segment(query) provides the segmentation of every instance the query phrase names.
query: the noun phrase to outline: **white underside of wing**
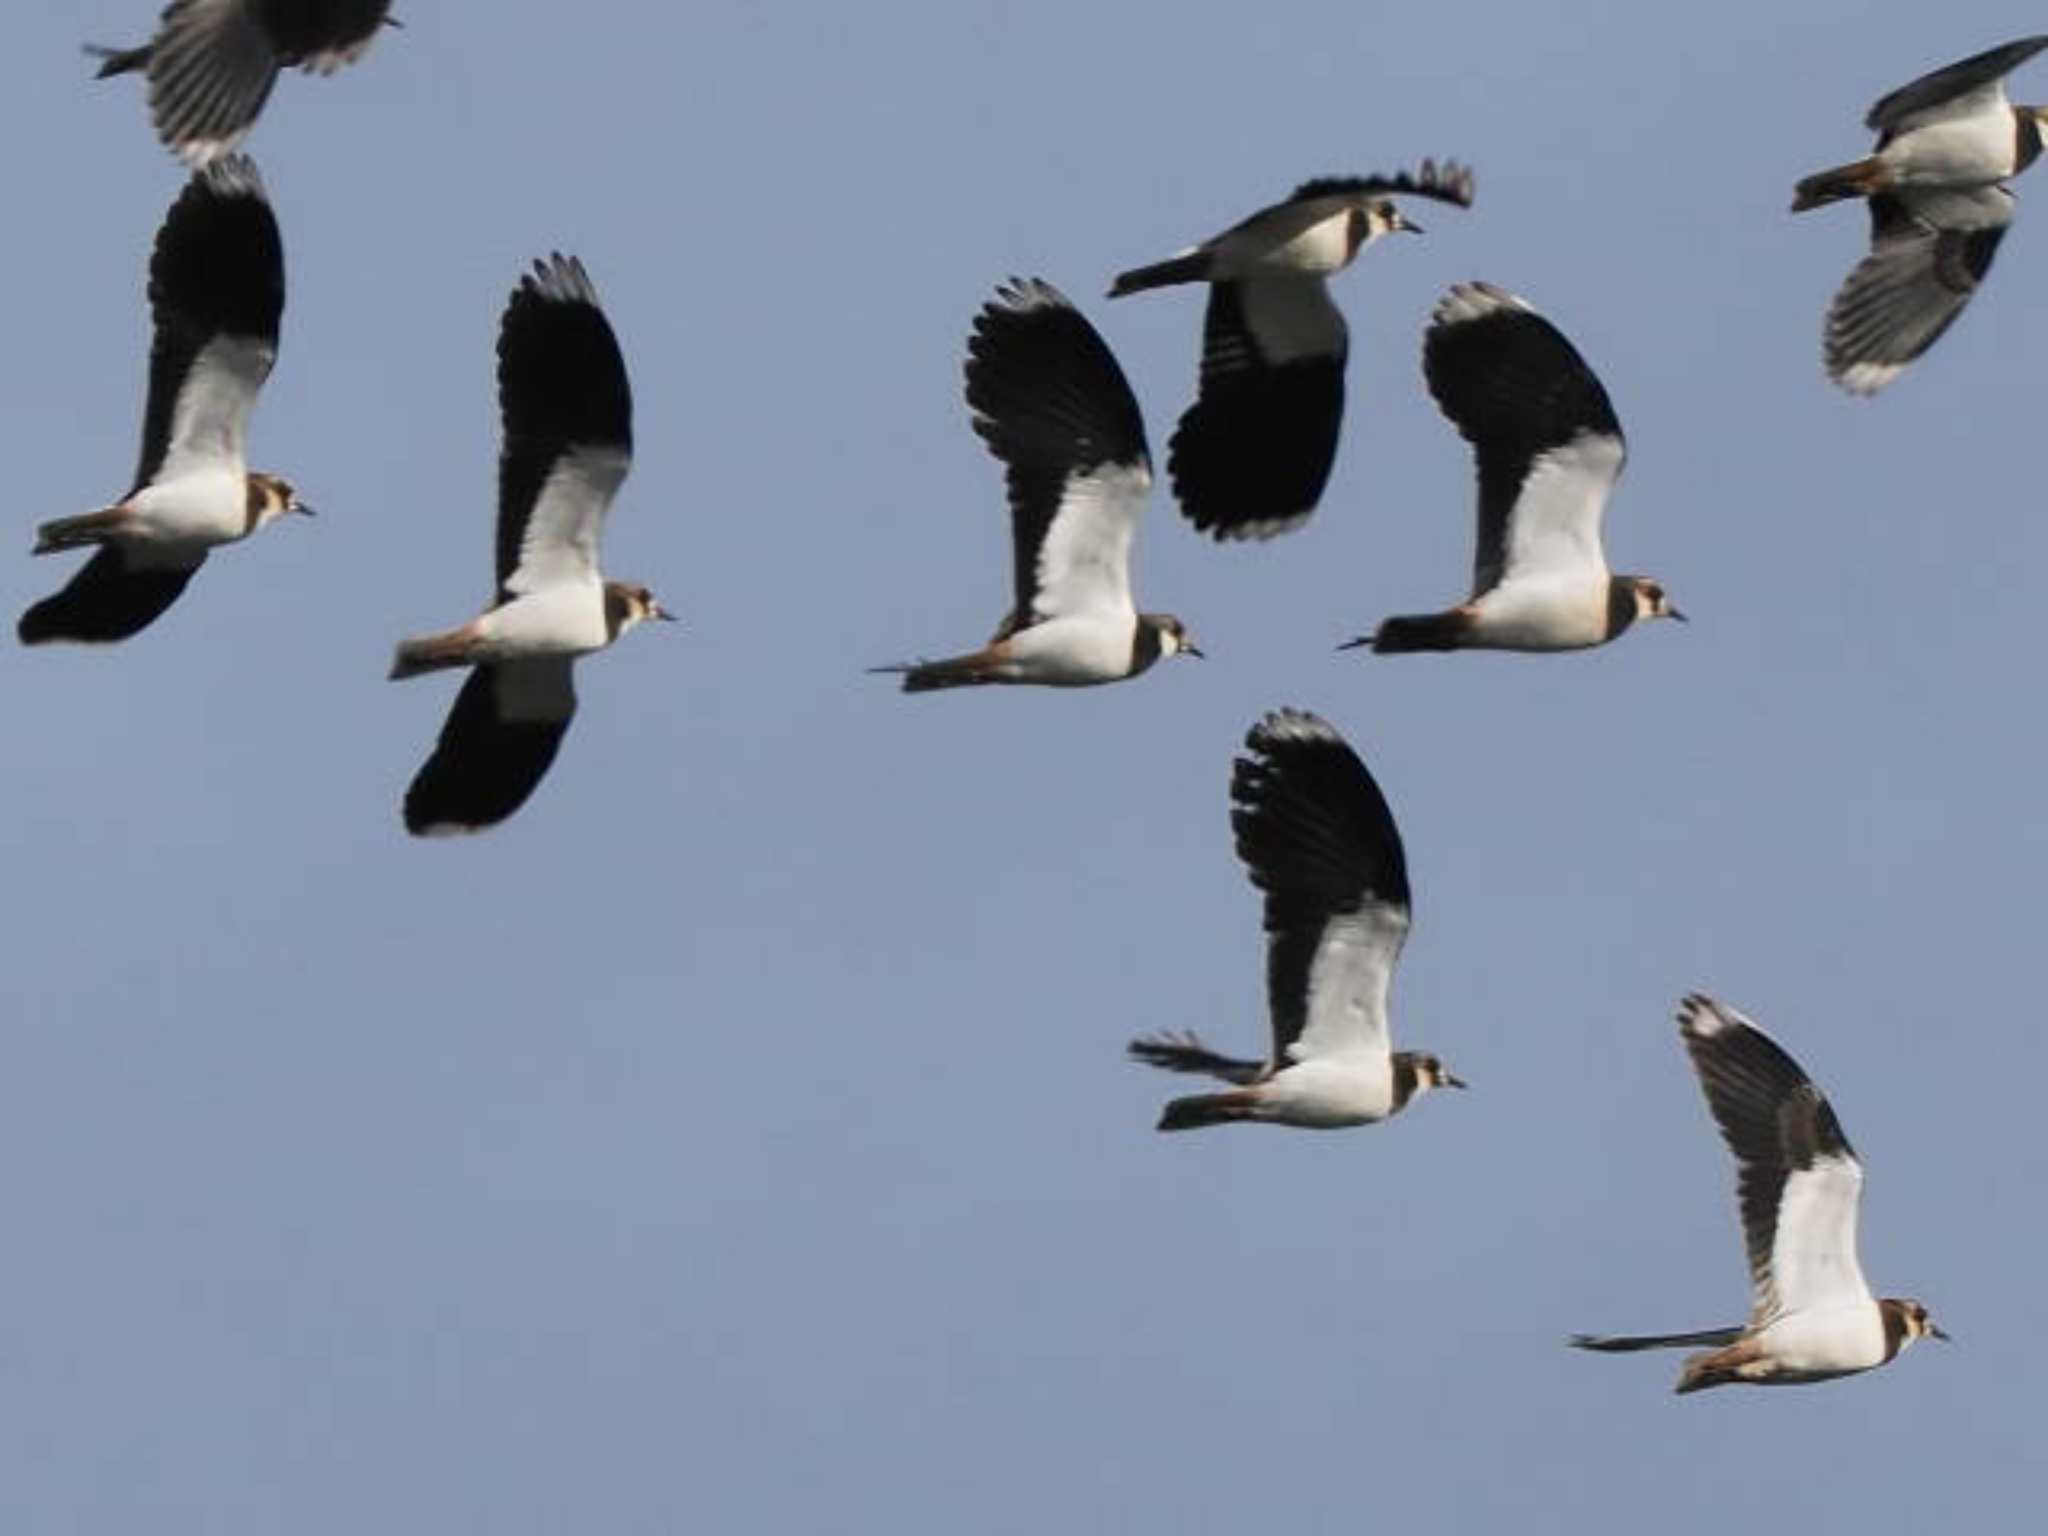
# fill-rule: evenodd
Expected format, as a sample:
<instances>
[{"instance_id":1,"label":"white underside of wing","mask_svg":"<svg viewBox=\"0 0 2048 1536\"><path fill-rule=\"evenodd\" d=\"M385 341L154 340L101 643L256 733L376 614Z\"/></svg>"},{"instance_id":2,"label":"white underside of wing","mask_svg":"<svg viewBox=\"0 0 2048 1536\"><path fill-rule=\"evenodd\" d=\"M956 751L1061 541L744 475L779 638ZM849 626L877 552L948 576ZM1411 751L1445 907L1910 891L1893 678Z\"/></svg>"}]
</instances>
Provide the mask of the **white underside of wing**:
<instances>
[{"instance_id":1,"label":"white underside of wing","mask_svg":"<svg viewBox=\"0 0 2048 1536\"><path fill-rule=\"evenodd\" d=\"M1304 360L1325 360L1342 354L1347 348L1347 328L1321 277L1288 273L1274 276L1254 275L1240 280L1238 287L1243 319L1259 361L1271 367Z\"/></svg>"},{"instance_id":2,"label":"white underside of wing","mask_svg":"<svg viewBox=\"0 0 2048 1536\"><path fill-rule=\"evenodd\" d=\"M1070 478L1038 552L1033 608L1044 618L1095 616L1129 618L1135 613L1130 587L1129 558L1137 522L1149 492L1152 476L1144 465L1106 465Z\"/></svg>"},{"instance_id":3,"label":"white underside of wing","mask_svg":"<svg viewBox=\"0 0 2048 1536\"><path fill-rule=\"evenodd\" d=\"M272 345L257 339L221 335L214 338L199 351L178 389L167 449L153 480L163 482L230 469L239 479L245 468L248 421L276 358Z\"/></svg>"},{"instance_id":4,"label":"white underside of wing","mask_svg":"<svg viewBox=\"0 0 2048 1536\"><path fill-rule=\"evenodd\" d=\"M1857 1223L1862 1181L1862 1167L1852 1158L1837 1155L1818 1158L1811 1168L1789 1172L1783 1189L1771 1253L1771 1282L1768 1302L1776 1314L1832 1310L1872 1301L1857 1256Z\"/></svg>"},{"instance_id":5,"label":"white underside of wing","mask_svg":"<svg viewBox=\"0 0 2048 1536\"><path fill-rule=\"evenodd\" d=\"M1625 447L1616 436L1586 432L1560 447L1547 450L1532 460L1509 518L1502 585L1525 582L1598 584L1603 590L1608 574L1600 533L1607 501L1625 460Z\"/></svg>"},{"instance_id":6,"label":"white underside of wing","mask_svg":"<svg viewBox=\"0 0 2048 1536\"><path fill-rule=\"evenodd\" d=\"M1363 1054L1386 1060L1391 1054L1387 1007L1392 975L1410 925L1405 914L1394 908L1370 904L1360 912L1333 917L1327 922L1310 966L1305 1028L1286 1050L1290 1061L1299 1063L1326 1056Z\"/></svg>"},{"instance_id":7,"label":"white underside of wing","mask_svg":"<svg viewBox=\"0 0 2048 1536\"><path fill-rule=\"evenodd\" d=\"M599 583L598 548L605 516L630 467L630 454L616 448L578 447L561 456L544 482L529 516L521 545L519 564L504 585L515 595L537 592L551 586Z\"/></svg>"}]
</instances>

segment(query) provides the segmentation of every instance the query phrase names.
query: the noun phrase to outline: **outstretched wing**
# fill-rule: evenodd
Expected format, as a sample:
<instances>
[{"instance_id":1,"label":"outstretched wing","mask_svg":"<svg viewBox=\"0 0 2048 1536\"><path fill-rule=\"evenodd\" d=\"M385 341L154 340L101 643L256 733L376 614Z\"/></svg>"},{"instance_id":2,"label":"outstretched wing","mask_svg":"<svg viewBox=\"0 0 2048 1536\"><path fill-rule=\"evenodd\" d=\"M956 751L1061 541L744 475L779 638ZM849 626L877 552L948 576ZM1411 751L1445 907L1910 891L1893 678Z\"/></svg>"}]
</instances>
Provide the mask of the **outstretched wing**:
<instances>
[{"instance_id":1,"label":"outstretched wing","mask_svg":"<svg viewBox=\"0 0 2048 1536\"><path fill-rule=\"evenodd\" d=\"M477 832L509 818L532 795L553 762L577 707L570 658L550 657L479 666L471 670L441 731L434 751L412 781L404 800L404 823L414 836Z\"/></svg>"},{"instance_id":2,"label":"outstretched wing","mask_svg":"<svg viewBox=\"0 0 2048 1536\"><path fill-rule=\"evenodd\" d=\"M600 584L599 545L607 512L630 468L632 453L632 405L629 381L617 340L581 260L556 253L539 262L512 295L502 320L497 353L502 432L496 571L502 596L509 598L555 586Z\"/></svg>"},{"instance_id":3,"label":"outstretched wing","mask_svg":"<svg viewBox=\"0 0 2048 1536\"><path fill-rule=\"evenodd\" d=\"M2048 35L2035 35L1997 46L1928 73L1883 96L1869 109L1864 125L1889 137L1931 120L1970 115L2005 101L2003 80L2006 74L2048 46Z\"/></svg>"},{"instance_id":4,"label":"outstretched wing","mask_svg":"<svg viewBox=\"0 0 2048 1536\"><path fill-rule=\"evenodd\" d=\"M156 239L148 283L155 329L144 423L134 489L200 469L222 467L242 471L248 420L275 360L285 296L284 263L280 231L255 164L245 156L229 156L195 173L170 209Z\"/></svg>"},{"instance_id":5,"label":"outstretched wing","mask_svg":"<svg viewBox=\"0 0 2048 1536\"><path fill-rule=\"evenodd\" d=\"M1958 318L1988 272L2011 217L2014 199L2002 186L1954 191L1883 193L1869 199L1872 220L1871 251L1850 273L1830 305L1824 335L1824 359L1829 376L1846 391L1868 395L1882 388L1931 347Z\"/></svg>"},{"instance_id":6,"label":"outstretched wing","mask_svg":"<svg viewBox=\"0 0 2048 1536\"><path fill-rule=\"evenodd\" d=\"M1714 1118L1738 1165L1737 1189L1753 1288L1752 1325L1761 1324L1781 1313L1844 1305L1871 1299L1855 1252L1862 1168L1827 1100L1792 1058L1742 1014L1695 993L1682 1001L1680 1031Z\"/></svg>"},{"instance_id":7,"label":"outstretched wing","mask_svg":"<svg viewBox=\"0 0 2048 1536\"><path fill-rule=\"evenodd\" d=\"M965 370L966 396L976 432L1005 467L1014 545L1014 609L998 637L1042 619L1085 614L1132 614L1128 556L1152 480L1141 412L1120 365L1095 329L1054 286L1040 279L1012 279L976 315Z\"/></svg>"},{"instance_id":8,"label":"outstretched wing","mask_svg":"<svg viewBox=\"0 0 2048 1536\"><path fill-rule=\"evenodd\" d=\"M1605 573L1601 536L1605 505L1625 460L1625 438L1604 386L1580 354L1555 326L1520 298L1486 283L1453 286L1436 308L1424 347L1424 376L1442 411L1474 449L1479 484L1473 594L1477 596L1508 580L1576 572Z\"/></svg>"},{"instance_id":9,"label":"outstretched wing","mask_svg":"<svg viewBox=\"0 0 2048 1536\"><path fill-rule=\"evenodd\" d=\"M1273 1069L1320 1055L1363 1052L1391 1055L1387 1010L1392 974L1409 928L1410 898L1403 846L1389 807L1365 765L1332 727L1313 714L1283 708L1266 716L1245 738L1249 755L1235 760L1231 789L1237 849L1252 880L1265 894Z\"/></svg>"}]
</instances>

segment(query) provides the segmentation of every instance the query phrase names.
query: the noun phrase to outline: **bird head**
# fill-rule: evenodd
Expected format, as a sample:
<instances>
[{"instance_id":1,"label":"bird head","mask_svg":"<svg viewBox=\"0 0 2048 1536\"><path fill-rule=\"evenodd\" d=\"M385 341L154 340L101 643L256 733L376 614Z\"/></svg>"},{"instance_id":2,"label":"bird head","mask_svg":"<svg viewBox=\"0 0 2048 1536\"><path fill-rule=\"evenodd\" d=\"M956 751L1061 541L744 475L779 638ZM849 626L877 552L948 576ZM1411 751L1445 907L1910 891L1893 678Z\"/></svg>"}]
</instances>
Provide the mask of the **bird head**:
<instances>
[{"instance_id":1,"label":"bird head","mask_svg":"<svg viewBox=\"0 0 2048 1536\"><path fill-rule=\"evenodd\" d=\"M1654 619L1665 618L1686 622L1688 617L1671 603L1663 586L1659 581L1648 577L1632 576L1624 579L1630 584L1635 606L1634 619L1638 622Z\"/></svg>"},{"instance_id":2,"label":"bird head","mask_svg":"<svg viewBox=\"0 0 2048 1536\"><path fill-rule=\"evenodd\" d=\"M280 477L258 471L251 471L247 476L247 532L252 533L287 513L313 517L315 511L300 500L294 487Z\"/></svg>"},{"instance_id":3,"label":"bird head","mask_svg":"<svg viewBox=\"0 0 2048 1536\"><path fill-rule=\"evenodd\" d=\"M607 629L611 639L615 640L639 622L650 619L673 622L676 617L661 606L648 587L618 582L606 582L604 588Z\"/></svg>"},{"instance_id":4,"label":"bird head","mask_svg":"<svg viewBox=\"0 0 2048 1536\"><path fill-rule=\"evenodd\" d=\"M1468 1084L1450 1072L1438 1056L1430 1053L1404 1053L1412 1067L1415 1083L1414 1093L1440 1088L1466 1089Z\"/></svg>"},{"instance_id":5,"label":"bird head","mask_svg":"<svg viewBox=\"0 0 2048 1536\"><path fill-rule=\"evenodd\" d=\"M1203 660L1204 655L1182 622L1175 616L1168 614L1142 614L1140 623L1158 639L1158 655L1163 658L1182 653Z\"/></svg>"},{"instance_id":6,"label":"bird head","mask_svg":"<svg viewBox=\"0 0 2048 1536\"><path fill-rule=\"evenodd\" d=\"M1929 1337L1946 1342L1950 1342L1950 1336L1933 1321L1926 1306L1916 1299L1897 1299L1887 1298L1879 1304L1897 1334L1899 1351L1921 1338Z\"/></svg>"}]
</instances>

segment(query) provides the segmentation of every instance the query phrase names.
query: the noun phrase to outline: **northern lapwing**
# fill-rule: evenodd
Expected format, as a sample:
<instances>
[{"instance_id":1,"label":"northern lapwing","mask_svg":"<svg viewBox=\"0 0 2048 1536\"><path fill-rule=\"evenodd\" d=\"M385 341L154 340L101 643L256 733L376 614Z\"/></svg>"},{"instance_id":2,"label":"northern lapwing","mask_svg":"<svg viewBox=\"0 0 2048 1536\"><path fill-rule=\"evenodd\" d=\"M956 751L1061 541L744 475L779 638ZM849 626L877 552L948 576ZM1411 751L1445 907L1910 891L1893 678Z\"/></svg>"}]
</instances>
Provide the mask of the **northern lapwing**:
<instances>
[{"instance_id":1,"label":"northern lapwing","mask_svg":"<svg viewBox=\"0 0 2048 1536\"><path fill-rule=\"evenodd\" d=\"M603 580L597 560L605 516L631 465L631 391L617 340L581 260L554 254L520 282L504 312L498 347L498 385L503 428L497 535L497 603L458 629L400 642L390 675L395 680L445 668L471 668L430 757L404 796L404 823L416 835L475 831L505 820L525 802L550 768L577 707L571 670L577 658L605 648L643 619L671 619L646 587Z\"/></svg>"},{"instance_id":2,"label":"northern lapwing","mask_svg":"<svg viewBox=\"0 0 2048 1536\"><path fill-rule=\"evenodd\" d=\"M1934 71L1883 97L1869 110L1864 123L1880 135L1870 157L1810 175L1797 184L1792 210L1798 212L1852 197L1868 200L1871 220L1870 252L1847 277L1829 307L1822 352L1829 377L1848 392L1867 396L1883 388L1935 343L1956 320L1985 277L2012 216L2015 198L2003 183L2031 165L2041 152L2048 108L2010 104L2003 77L2048 46L2048 34L2006 43Z\"/></svg>"},{"instance_id":3,"label":"northern lapwing","mask_svg":"<svg viewBox=\"0 0 2048 1536\"><path fill-rule=\"evenodd\" d=\"M87 47L87 52L102 61L98 78L144 71L152 120L163 143L186 162L198 167L234 149L254 126L282 68L298 67L325 76L361 57L384 25L398 25L390 16L391 0L173 0L164 11L155 37L136 48Z\"/></svg>"},{"instance_id":4,"label":"northern lapwing","mask_svg":"<svg viewBox=\"0 0 2048 1536\"><path fill-rule=\"evenodd\" d=\"M872 668L874 672L902 674L906 693L977 684L1087 685L1117 681L1140 674L1163 657L1201 654L1178 617L1135 611L1128 563L1134 534L1152 482L1142 416L1123 372L1099 334L1057 289L1041 279L1012 279L976 315L964 374L973 427L1006 468L1013 540L1014 605L985 648L961 656Z\"/></svg>"},{"instance_id":5,"label":"northern lapwing","mask_svg":"<svg viewBox=\"0 0 2048 1536\"><path fill-rule=\"evenodd\" d=\"M1346 322L1329 295L1326 278L1348 266L1364 248L1390 232L1421 232L1392 199L1409 195L1469 208L1476 188L1472 171L1455 162L1424 161L1416 173L1316 179L1208 241L1164 261L1117 275L1110 298L1168 285L1199 282L1210 285L1197 399L1182 416L1170 446L1168 469L1182 512L1197 529L1221 540L1264 539L1299 527L1316 508L1335 460L1344 405L1348 336Z\"/></svg>"},{"instance_id":6,"label":"northern lapwing","mask_svg":"<svg viewBox=\"0 0 2048 1536\"><path fill-rule=\"evenodd\" d=\"M1434 1054L1391 1050L1388 1001L1393 973L1410 926L1410 895L1403 844L1390 809L1365 764L1333 728L1314 714L1283 708L1269 714L1250 731L1231 775L1232 820L1237 851L1264 900L1271 1049L1264 1062L1228 1058L1210 1050L1190 1031L1133 1039L1126 1048L1131 1058L1163 1069L1211 1076L1236 1085L1232 1091L1179 1098L1167 1104L1157 1129L1173 1131L1233 1122L1259 1122L1329 1130L1383 1121L1435 1087L1465 1088Z\"/></svg>"},{"instance_id":7,"label":"northern lapwing","mask_svg":"<svg viewBox=\"0 0 2048 1536\"><path fill-rule=\"evenodd\" d=\"M1657 580L1609 573L1602 544L1602 515L1626 457L1623 433L1604 386L1565 336L1521 298L1486 283L1455 285L1436 307L1424 346L1424 374L1441 410L1474 448L1477 476L1477 539L1472 594L1462 605L1440 613L1391 617L1340 650L1369 644L1379 653L1468 649L1559 651L1602 645L1644 619L1683 619Z\"/></svg>"},{"instance_id":8,"label":"northern lapwing","mask_svg":"<svg viewBox=\"0 0 2048 1536\"><path fill-rule=\"evenodd\" d=\"M1798 1384L1852 1374L1886 1364L1921 1337L1947 1338L1918 1300L1872 1297L1860 1267L1856 1233L1864 1172L1832 1107L1795 1061L1748 1018L1702 994L1685 997L1678 1018L1682 1037L1714 1119L1737 1163L1737 1189L1752 1284L1751 1316L1745 1326L1646 1336L1574 1336L1576 1347L1605 1352L1712 1345L1684 1361L1675 1391L1683 1393L1729 1384Z\"/></svg>"},{"instance_id":9,"label":"northern lapwing","mask_svg":"<svg viewBox=\"0 0 2048 1536\"><path fill-rule=\"evenodd\" d=\"M111 508L43 523L37 531L36 555L95 546L97 551L60 592L32 606L18 622L19 639L30 646L54 641L111 642L131 637L154 621L177 599L213 548L242 540L287 513L310 513L288 481L245 467L248 419L276 358L285 287L281 236L255 164L244 156L220 159L189 179L157 234L148 287L155 329L142 442L133 489Z\"/></svg>"}]
</instances>

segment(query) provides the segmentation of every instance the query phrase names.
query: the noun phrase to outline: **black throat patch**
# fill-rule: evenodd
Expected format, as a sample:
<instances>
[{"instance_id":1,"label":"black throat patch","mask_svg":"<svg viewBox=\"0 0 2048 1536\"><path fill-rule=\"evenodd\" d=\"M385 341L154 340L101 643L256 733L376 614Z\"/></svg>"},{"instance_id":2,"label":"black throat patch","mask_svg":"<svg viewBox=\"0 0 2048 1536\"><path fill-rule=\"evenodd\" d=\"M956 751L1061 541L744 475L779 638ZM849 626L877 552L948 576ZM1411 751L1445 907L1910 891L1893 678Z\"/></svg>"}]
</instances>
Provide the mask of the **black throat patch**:
<instances>
[{"instance_id":1,"label":"black throat patch","mask_svg":"<svg viewBox=\"0 0 2048 1536\"><path fill-rule=\"evenodd\" d=\"M1608 594L1605 640L1612 640L1632 626L1637 616L1637 605L1634 587L1628 578L1611 576Z\"/></svg>"},{"instance_id":2,"label":"black throat patch","mask_svg":"<svg viewBox=\"0 0 2048 1536\"><path fill-rule=\"evenodd\" d=\"M2024 108L2015 108L2016 136L2014 174L2027 168L2041 153L2043 146L2043 138L2040 124L2031 111Z\"/></svg>"},{"instance_id":3,"label":"black throat patch","mask_svg":"<svg viewBox=\"0 0 2048 1536\"><path fill-rule=\"evenodd\" d=\"M1134 676L1144 671L1161 658L1163 652L1162 635L1164 629L1153 615L1140 615L1135 626L1129 676Z\"/></svg>"}]
</instances>

